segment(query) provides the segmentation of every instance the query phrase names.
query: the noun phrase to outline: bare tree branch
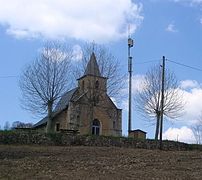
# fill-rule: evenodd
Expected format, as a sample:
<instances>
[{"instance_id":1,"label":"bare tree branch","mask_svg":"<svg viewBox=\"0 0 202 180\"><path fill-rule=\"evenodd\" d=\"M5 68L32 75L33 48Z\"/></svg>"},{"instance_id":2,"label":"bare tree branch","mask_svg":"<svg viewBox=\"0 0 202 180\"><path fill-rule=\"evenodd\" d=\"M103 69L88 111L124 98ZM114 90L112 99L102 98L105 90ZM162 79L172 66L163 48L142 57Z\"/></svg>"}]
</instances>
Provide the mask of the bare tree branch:
<instances>
[{"instance_id":1,"label":"bare tree branch","mask_svg":"<svg viewBox=\"0 0 202 180\"><path fill-rule=\"evenodd\" d=\"M150 69L146 74L144 79L142 83L144 88L137 94L137 97L135 97L136 107L140 114L145 115L150 118L156 121L156 130L155 137L156 141L158 139L159 129L159 121L161 114L161 103L160 105L161 99L161 70L160 65L157 65ZM167 69L165 73L165 78L164 97L164 101L163 114L167 117L173 119L175 119L181 116L183 111L184 104L183 99L183 95L180 90L178 84L178 82L174 74L175 73L172 73Z\"/></svg>"},{"instance_id":2,"label":"bare tree branch","mask_svg":"<svg viewBox=\"0 0 202 180\"><path fill-rule=\"evenodd\" d=\"M192 129L195 139L196 139L196 143L198 144L202 144L202 113L198 118L197 122L190 128Z\"/></svg>"},{"instance_id":3,"label":"bare tree branch","mask_svg":"<svg viewBox=\"0 0 202 180\"><path fill-rule=\"evenodd\" d=\"M63 93L68 90L69 84L68 85L69 79L70 69L71 51L64 45L57 42L47 42L42 50L42 51L36 60L35 60L24 69L20 78L20 86L22 93L22 104L25 109L30 111L34 113L42 114L47 113L49 118L48 123L49 127L47 127L47 132L50 132L53 128L51 124L52 118L52 113L53 109L57 102L58 98L60 98Z\"/></svg>"},{"instance_id":4,"label":"bare tree branch","mask_svg":"<svg viewBox=\"0 0 202 180\"><path fill-rule=\"evenodd\" d=\"M105 77L108 79L107 88L108 94L110 97L114 97L117 101L121 98L121 94L120 92L123 88L125 84L124 82L126 82L124 80L126 76L121 74L121 68L122 68L119 61L113 56L105 46L98 45L93 43L86 43L86 44L82 46L82 62L76 66L74 68L74 78L77 79L83 75L87 64L92 53L93 51L96 55L96 59L100 70L101 76Z\"/></svg>"}]
</instances>

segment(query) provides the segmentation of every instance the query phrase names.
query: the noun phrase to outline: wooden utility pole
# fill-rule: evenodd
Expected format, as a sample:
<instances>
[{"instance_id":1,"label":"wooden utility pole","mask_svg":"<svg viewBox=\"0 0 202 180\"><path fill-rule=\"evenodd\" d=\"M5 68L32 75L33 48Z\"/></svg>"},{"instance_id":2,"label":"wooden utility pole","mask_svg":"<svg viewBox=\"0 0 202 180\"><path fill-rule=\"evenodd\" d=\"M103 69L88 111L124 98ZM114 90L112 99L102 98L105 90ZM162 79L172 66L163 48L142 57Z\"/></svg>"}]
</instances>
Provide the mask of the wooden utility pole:
<instances>
[{"instance_id":1,"label":"wooden utility pole","mask_svg":"<svg viewBox=\"0 0 202 180\"><path fill-rule=\"evenodd\" d=\"M160 124L160 147L161 151L163 147L162 141L163 127L163 122L164 106L164 92L165 76L165 56L163 56L162 69L162 82L161 97L161 109Z\"/></svg>"},{"instance_id":2,"label":"wooden utility pole","mask_svg":"<svg viewBox=\"0 0 202 180\"><path fill-rule=\"evenodd\" d=\"M132 120L131 115L131 103L132 105L131 100L133 99L131 99L132 79L132 56L130 54L130 50L133 46L133 38L132 40L129 36L128 41L128 64L129 80L129 103L128 118L128 135L130 134L131 130L131 118Z\"/></svg>"}]
</instances>

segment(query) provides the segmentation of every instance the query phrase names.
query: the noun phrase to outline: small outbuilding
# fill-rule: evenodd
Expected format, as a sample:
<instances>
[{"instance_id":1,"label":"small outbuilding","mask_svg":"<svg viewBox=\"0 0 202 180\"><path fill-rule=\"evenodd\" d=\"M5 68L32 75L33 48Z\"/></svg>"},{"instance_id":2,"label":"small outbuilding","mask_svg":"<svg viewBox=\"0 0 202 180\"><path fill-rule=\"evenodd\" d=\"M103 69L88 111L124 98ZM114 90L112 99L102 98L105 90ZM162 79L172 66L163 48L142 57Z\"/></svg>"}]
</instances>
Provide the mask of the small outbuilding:
<instances>
[{"instance_id":1,"label":"small outbuilding","mask_svg":"<svg viewBox=\"0 0 202 180\"><path fill-rule=\"evenodd\" d=\"M131 130L129 134L129 137L133 137L132 138L145 140L146 139L146 135L147 133L146 132L139 129L135 129L137 130Z\"/></svg>"}]
</instances>

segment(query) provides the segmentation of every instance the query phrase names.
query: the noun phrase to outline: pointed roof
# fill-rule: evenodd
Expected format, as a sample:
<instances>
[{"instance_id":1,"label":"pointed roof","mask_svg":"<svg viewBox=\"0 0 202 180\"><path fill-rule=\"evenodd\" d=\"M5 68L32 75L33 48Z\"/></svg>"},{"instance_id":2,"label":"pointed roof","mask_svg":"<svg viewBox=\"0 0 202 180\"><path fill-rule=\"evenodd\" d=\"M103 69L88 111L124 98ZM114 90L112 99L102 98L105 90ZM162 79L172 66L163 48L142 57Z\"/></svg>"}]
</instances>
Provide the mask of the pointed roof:
<instances>
[{"instance_id":1,"label":"pointed roof","mask_svg":"<svg viewBox=\"0 0 202 180\"><path fill-rule=\"evenodd\" d=\"M86 75L101 76L101 75L97 61L95 56L94 51L91 55L90 59L88 63L85 71L84 76Z\"/></svg>"}]
</instances>

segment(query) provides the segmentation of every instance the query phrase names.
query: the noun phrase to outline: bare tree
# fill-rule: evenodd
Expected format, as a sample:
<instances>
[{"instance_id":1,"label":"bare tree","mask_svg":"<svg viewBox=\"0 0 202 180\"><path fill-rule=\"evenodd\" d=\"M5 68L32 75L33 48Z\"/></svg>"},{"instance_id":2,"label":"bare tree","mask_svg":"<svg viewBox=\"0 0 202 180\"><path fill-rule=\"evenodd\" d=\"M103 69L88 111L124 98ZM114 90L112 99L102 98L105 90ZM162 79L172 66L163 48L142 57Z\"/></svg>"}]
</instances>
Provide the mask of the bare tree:
<instances>
[{"instance_id":1,"label":"bare tree","mask_svg":"<svg viewBox=\"0 0 202 180\"><path fill-rule=\"evenodd\" d=\"M10 124L7 120L4 125L4 130L10 130Z\"/></svg>"},{"instance_id":2,"label":"bare tree","mask_svg":"<svg viewBox=\"0 0 202 180\"><path fill-rule=\"evenodd\" d=\"M201 114L198 119L196 123L191 127L195 138L196 139L196 143L198 144L202 144L202 114Z\"/></svg>"},{"instance_id":3,"label":"bare tree","mask_svg":"<svg viewBox=\"0 0 202 180\"><path fill-rule=\"evenodd\" d=\"M18 121L14 121L12 124L11 129L22 128L30 128L34 125L31 123L26 123Z\"/></svg>"},{"instance_id":4,"label":"bare tree","mask_svg":"<svg viewBox=\"0 0 202 180\"><path fill-rule=\"evenodd\" d=\"M155 140L158 140L159 133L159 129L161 114L161 69L160 65L156 66L155 66L149 70L146 74L142 84L143 89L142 90L138 92L136 99L135 97L136 106L137 110L143 115L150 119L155 120L156 126L155 136ZM176 78L174 74L167 69L165 72L164 96L163 111L163 116L164 114L167 118L174 119L179 117L182 115L184 104L182 94L179 88L177 79ZM151 121L149 122L153 122L155 121Z\"/></svg>"},{"instance_id":5,"label":"bare tree","mask_svg":"<svg viewBox=\"0 0 202 180\"><path fill-rule=\"evenodd\" d=\"M20 78L20 86L22 93L22 104L25 109L30 111L33 113L37 113L42 114L46 113L48 118L46 129L46 132L49 133L53 131L52 119L53 115L53 109L58 100L64 92L68 90L71 54L68 48L63 44L56 42L47 42L41 52L38 58L35 60L25 68Z\"/></svg>"},{"instance_id":6,"label":"bare tree","mask_svg":"<svg viewBox=\"0 0 202 180\"><path fill-rule=\"evenodd\" d=\"M87 43L82 46L81 52L82 50L82 56L81 63L75 65L73 75L74 73L74 78L76 79L80 77L84 74L86 66L93 51L95 53L98 64L100 70L101 76L106 77L108 80L107 86L108 96L113 97L117 100L119 100L121 96L121 91L125 85L125 81L124 80L126 76L122 74L121 75L121 71L122 67L120 63L105 46L92 43Z\"/></svg>"}]
</instances>

